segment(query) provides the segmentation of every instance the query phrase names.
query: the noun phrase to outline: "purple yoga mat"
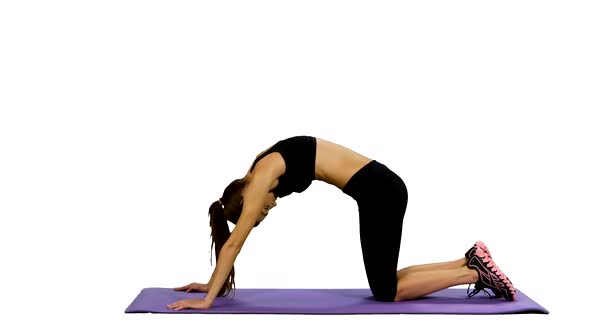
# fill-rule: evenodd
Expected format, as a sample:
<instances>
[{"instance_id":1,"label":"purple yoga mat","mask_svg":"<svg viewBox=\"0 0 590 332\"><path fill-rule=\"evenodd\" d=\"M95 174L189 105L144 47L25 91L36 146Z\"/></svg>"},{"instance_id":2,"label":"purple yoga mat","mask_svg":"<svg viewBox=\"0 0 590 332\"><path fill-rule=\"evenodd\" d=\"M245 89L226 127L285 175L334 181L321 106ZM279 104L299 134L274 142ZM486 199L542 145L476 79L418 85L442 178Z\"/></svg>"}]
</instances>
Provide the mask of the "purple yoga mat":
<instances>
[{"instance_id":1,"label":"purple yoga mat","mask_svg":"<svg viewBox=\"0 0 590 332\"><path fill-rule=\"evenodd\" d=\"M191 313L212 314L216 313L229 314L382 314L512 314L531 313L548 314L549 312L519 290L517 290L517 301L510 302L497 298L490 299L483 291L469 299L466 294L466 289L456 288L446 289L416 300L400 302L378 302L374 300L369 289L236 289L234 297L218 297L210 310L184 310L176 311L167 309L166 305L185 298L204 298L205 293L188 293L165 288L144 288L124 312L129 313Z\"/></svg>"}]
</instances>

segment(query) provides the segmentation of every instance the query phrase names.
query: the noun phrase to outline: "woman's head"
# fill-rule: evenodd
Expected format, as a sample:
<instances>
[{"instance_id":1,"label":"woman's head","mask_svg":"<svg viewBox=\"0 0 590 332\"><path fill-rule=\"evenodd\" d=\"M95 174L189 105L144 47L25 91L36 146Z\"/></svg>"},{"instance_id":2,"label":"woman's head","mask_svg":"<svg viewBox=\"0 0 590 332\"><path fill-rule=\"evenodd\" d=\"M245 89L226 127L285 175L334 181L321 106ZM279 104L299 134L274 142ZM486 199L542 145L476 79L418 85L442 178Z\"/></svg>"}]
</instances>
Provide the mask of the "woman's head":
<instances>
[{"instance_id":1,"label":"woman's head","mask_svg":"<svg viewBox=\"0 0 590 332\"><path fill-rule=\"evenodd\" d=\"M277 205L276 201L276 197L273 192L269 192L266 196L265 199L264 204L258 218L257 217L257 222L255 225L255 227L259 225L266 217L271 209L275 207Z\"/></svg>"},{"instance_id":2,"label":"woman's head","mask_svg":"<svg viewBox=\"0 0 590 332\"><path fill-rule=\"evenodd\" d=\"M235 225L240 217L242 211L242 207L243 199L242 193L246 183L246 179L236 179L229 184L225 189L222 196L219 200L223 206L223 210L225 219L231 222Z\"/></svg>"}]
</instances>

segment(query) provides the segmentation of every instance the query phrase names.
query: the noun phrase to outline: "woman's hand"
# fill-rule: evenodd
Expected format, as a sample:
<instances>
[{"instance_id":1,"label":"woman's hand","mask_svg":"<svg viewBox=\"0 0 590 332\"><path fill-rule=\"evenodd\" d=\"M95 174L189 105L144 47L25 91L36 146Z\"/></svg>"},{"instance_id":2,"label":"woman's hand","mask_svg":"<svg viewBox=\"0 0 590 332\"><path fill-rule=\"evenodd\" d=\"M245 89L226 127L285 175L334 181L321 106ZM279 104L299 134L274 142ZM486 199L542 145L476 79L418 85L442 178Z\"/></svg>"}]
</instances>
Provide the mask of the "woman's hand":
<instances>
[{"instance_id":1,"label":"woman's hand","mask_svg":"<svg viewBox=\"0 0 590 332\"><path fill-rule=\"evenodd\" d=\"M175 291L198 292L208 292L209 290L209 285L207 284L196 283L192 283L190 284L185 286L174 288Z\"/></svg>"},{"instance_id":2,"label":"woman's hand","mask_svg":"<svg viewBox=\"0 0 590 332\"><path fill-rule=\"evenodd\" d=\"M184 299L171 304L168 304L166 308L174 310L189 309L210 309L212 305L204 300L202 299Z\"/></svg>"}]
</instances>

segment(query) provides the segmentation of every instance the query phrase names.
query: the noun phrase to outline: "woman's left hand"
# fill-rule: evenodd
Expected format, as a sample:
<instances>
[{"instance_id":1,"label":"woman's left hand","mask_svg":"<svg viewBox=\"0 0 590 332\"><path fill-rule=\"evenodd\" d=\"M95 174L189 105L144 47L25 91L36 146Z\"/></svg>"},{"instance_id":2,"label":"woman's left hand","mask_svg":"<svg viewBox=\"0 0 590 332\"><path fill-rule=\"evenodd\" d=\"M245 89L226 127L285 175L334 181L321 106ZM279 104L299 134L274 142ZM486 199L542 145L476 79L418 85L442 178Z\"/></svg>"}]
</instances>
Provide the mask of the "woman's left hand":
<instances>
[{"instance_id":1,"label":"woman's left hand","mask_svg":"<svg viewBox=\"0 0 590 332\"><path fill-rule=\"evenodd\" d=\"M212 305L208 303L203 299L184 299L167 305L168 310L169 309L177 310L186 309L210 309Z\"/></svg>"}]
</instances>

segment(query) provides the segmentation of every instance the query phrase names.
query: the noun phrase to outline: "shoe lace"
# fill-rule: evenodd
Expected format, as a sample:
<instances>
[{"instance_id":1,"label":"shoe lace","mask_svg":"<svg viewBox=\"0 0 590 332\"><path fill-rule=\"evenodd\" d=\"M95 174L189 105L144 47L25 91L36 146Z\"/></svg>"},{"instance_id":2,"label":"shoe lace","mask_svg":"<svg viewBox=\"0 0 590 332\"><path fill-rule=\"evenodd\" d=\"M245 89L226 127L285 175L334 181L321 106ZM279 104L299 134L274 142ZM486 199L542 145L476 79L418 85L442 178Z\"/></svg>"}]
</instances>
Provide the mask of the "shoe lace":
<instances>
[{"instance_id":1,"label":"shoe lace","mask_svg":"<svg viewBox=\"0 0 590 332\"><path fill-rule=\"evenodd\" d=\"M481 291L483 290L489 297L491 301L493 298L489 292L483 287L479 286L476 284L471 292L470 291L471 284L470 283L467 290L467 294L469 298L473 297Z\"/></svg>"}]
</instances>

